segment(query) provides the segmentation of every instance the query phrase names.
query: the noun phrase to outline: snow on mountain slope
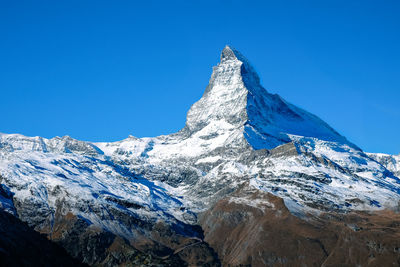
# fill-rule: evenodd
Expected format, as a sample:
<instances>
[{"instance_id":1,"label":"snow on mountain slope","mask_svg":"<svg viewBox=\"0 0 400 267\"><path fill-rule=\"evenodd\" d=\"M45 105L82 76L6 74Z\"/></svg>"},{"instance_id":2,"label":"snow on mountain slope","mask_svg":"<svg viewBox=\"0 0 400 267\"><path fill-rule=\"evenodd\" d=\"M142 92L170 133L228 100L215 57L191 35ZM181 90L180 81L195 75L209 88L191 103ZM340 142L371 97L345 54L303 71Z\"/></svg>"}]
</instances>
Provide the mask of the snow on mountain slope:
<instances>
[{"instance_id":1,"label":"snow on mountain slope","mask_svg":"<svg viewBox=\"0 0 400 267\"><path fill-rule=\"evenodd\" d=\"M174 223L178 221L184 221L195 222L195 216L189 212L183 210L181 201L173 197L160 185L134 175L125 169L106 159L98 148L91 144L73 139L68 137L48 139L37 137L27 137L19 135L12 135L0 134L0 162L1 184L10 190L13 195L13 201L21 217L32 225L38 227L53 220L57 209L61 209L65 214L71 212L94 224L126 238L132 238L136 236L139 229L131 229L126 225L122 224L113 213L117 211L148 222L155 222L160 219Z\"/></svg>"},{"instance_id":2,"label":"snow on mountain slope","mask_svg":"<svg viewBox=\"0 0 400 267\"><path fill-rule=\"evenodd\" d=\"M56 137L51 139L47 139L40 137L26 137L22 135L16 134L4 134L0 133L0 148L4 151L10 152L19 151L24 151L55 152L67 152L79 154L94 155L100 154L103 152L95 146L89 143L81 141L76 140L68 136L60 137Z\"/></svg>"},{"instance_id":3,"label":"snow on mountain slope","mask_svg":"<svg viewBox=\"0 0 400 267\"><path fill-rule=\"evenodd\" d=\"M250 181L256 187L273 193L287 200L294 201L299 204L305 204L309 207L321 209L336 210L369 210L396 206L399 200L400 188L400 179L388 171L380 164L372 160L364 153L348 145L311 138L292 137L296 153L291 155L277 153L277 155L265 159L257 166L269 166L265 168L256 167L262 173Z\"/></svg>"},{"instance_id":4,"label":"snow on mountain slope","mask_svg":"<svg viewBox=\"0 0 400 267\"><path fill-rule=\"evenodd\" d=\"M378 162L382 164L384 166L389 170L395 174L399 177L400 177L400 154L398 155L391 155L380 153L367 153L370 157L374 159Z\"/></svg>"}]
</instances>

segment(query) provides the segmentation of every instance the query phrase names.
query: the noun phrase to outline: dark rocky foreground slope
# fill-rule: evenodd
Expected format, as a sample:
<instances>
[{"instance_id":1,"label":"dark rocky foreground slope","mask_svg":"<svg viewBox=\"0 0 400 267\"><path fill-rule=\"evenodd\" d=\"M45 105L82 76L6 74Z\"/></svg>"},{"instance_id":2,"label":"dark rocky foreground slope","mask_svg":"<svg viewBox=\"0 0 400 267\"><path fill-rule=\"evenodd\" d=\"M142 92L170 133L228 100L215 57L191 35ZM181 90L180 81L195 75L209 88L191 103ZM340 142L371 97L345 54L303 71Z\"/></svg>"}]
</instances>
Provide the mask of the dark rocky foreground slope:
<instances>
[{"instance_id":1,"label":"dark rocky foreground slope","mask_svg":"<svg viewBox=\"0 0 400 267\"><path fill-rule=\"evenodd\" d=\"M44 236L35 231L26 224L7 212L0 211L0 266L86 266L76 259L74 259L60 246L50 241Z\"/></svg>"},{"instance_id":2,"label":"dark rocky foreground slope","mask_svg":"<svg viewBox=\"0 0 400 267\"><path fill-rule=\"evenodd\" d=\"M190 255L184 255L185 251L175 254L174 251L166 251L168 256L161 257L153 254L157 249L156 245L148 249L148 252L142 252L136 249L125 240L110 233L97 229L78 229L85 224L73 218L69 218L64 225L60 224L56 226L58 229L54 236L50 237L37 232L23 222L6 212L0 210L0 266L114 266L185 266L192 262L196 265L207 265L207 259L209 248L202 244L198 244L196 249L192 249ZM206 252L204 259L189 259L198 254L196 250L202 249Z\"/></svg>"},{"instance_id":3,"label":"dark rocky foreground slope","mask_svg":"<svg viewBox=\"0 0 400 267\"><path fill-rule=\"evenodd\" d=\"M219 261L213 249L208 246L208 244L202 241L202 232L200 226L193 230L199 232L199 238L188 237L181 233L176 229L162 222L150 226L150 237L142 237L139 239L129 240L105 230L89 224L80 218L70 213L65 216L56 219L52 232L47 234L49 239L65 248L68 253L74 258L89 265L102 266L186 266L190 265L197 266L219 266Z\"/></svg>"}]
</instances>

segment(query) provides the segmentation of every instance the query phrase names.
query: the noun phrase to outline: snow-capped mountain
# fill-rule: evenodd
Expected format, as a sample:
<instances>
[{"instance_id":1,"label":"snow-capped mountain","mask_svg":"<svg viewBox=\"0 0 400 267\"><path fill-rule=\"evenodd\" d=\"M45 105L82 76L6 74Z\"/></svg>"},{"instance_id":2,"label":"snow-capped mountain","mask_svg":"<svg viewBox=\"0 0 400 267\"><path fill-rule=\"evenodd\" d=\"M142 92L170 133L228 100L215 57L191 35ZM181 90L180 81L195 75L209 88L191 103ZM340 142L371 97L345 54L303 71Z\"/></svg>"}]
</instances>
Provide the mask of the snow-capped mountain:
<instances>
[{"instance_id":1,"label":"snow-capped mountain","mask_svg":"<svg viewBox=\"0 0 400 267\"><path fill-rule=\"evenodd\" d=\"M260 84L258 76L254 69L240 53L229 47L225 47L221 55L221 61L213 70L210 81L201 99L192 106L188 113L186 125L180 132L172 135L140 139L132 137L119 142L94 144L113 160L150 180L162 181L175 188L179 188L179 193L187 200L186 204L195 210L201 210L217 199L246 182L261 189L275 194L302 206L342 209L360 209L385 207L397 205L400 181L395 175L347 140L319 118L285 101L278 95L268 93Z\"/></svg>"},{"instance_id":2,"label":"snow-capped mountain","mask_svg":"<svg viewBox=\"0 0 400 267\"><path fill-rule=\"evenodd\" d=\"M164 220L194 220L194 215L181 210L182 203L176 198L171 197L164 187L135 175L122 167L108 160L98 148L91 144L73 139L67 136L48 139L37 137L32 138L14 134L10 135L0 134L0 155L1 183L3 187L13 195L13 201L20 217L27 216L29 223L37 227L54 219L56 210L61 209L65 212L70 212L106 229L125 237L130 237L136 234L124 224L116 223L110 212L114 209L122 210L132 216L140 217L156 221L160 216ZM97 207L102 207L98 211Z\"/></svg>"},{"instance_id":3,"label":"snow-capped mountain","mask_svg":"<svg viewBox=\"0 0 400 267\"><path fill-rule=\"evenodd\" d=\"M337 211L393 209L397 207L400 199L400 157L380 154L367 154L333 129L318 117L286 101L276 94L269 93L261 86L258 75L245 57L234 49L227 46L223 49L220 62L213 70L210 81L201 99L190 108L185 127L178 133L150 138L136 138L131 136L123 141L94 143L79 141L66 136L49 139L11 134L0 134L0 182L1 186L0 207L27 222L37 230L62 241L71 233L65 230L59 238L60 222L73 215L87 226L78 231L86 231L89 226L128 240L135 248L143 249L143 244L148 242L174 250L179 242L154 235L160 221L166 224L176 235L196 240L202 236L196 229L197 214L210 208L214 203L238 189L245 187L269 193L282 198L291 212L297 215L312 211ZM98 259L89 258L86 263L99 263ZM231 200L249 203L249 199L244 198Z\"/></svg>"},{"instance_id":4,"label":"snow-capped mountain","mask_svg":"<svg viewBox=\"0 0 400 267\"><path fill-rule=\"evenodd\" d=\"M291 141L290 135L297 135L317 138L322 140L335 141L343 143L350 143L327 124L315 116L285 101L278 95L268 93L260 84L260 80L252 65L237 51L227 46L222 50L221 61L213 70L210 82L204 93L203 97L191 107L187 116L186 129L190 132L197 132L212 124L217 124L223 129L230 126L239 127L247 142L252 148L257 149L265 148L269 149Z\"/></svg>"}]
</instances>

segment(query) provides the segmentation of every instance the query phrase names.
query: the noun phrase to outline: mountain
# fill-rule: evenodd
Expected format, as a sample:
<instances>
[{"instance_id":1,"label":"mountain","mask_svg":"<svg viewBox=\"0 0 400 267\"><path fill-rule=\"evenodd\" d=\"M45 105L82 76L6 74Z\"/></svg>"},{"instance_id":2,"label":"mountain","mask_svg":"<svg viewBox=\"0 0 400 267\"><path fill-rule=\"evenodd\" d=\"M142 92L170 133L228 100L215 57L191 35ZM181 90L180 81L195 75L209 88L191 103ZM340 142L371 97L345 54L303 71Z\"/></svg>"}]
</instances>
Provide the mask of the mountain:
<instances>
[{"instance_id":1,"label":"mountain","mask_svg":"<svg viewBox=\"0 0 400 267\"><path fill-rule=\"evenodd\" d=\"M375 222L379 212L394 212L398 211L400 198L399 157L365 153L318 117L289 103L276 94L269 93L261 86L259 77L246 58L228 45L221 53L221 60L213 70L210 81L201 99L192 106L188 112L185 127L177 133L150 138L138 138L131 136L122 141L93 143L76 140L67 136L49 139L11 134L0 134L0 184L4 194L0 194L0 208L15 216L65 249L74 258L88 265L167 265L171 266L194 265L215 266L222 265L295 263L295 255L273 250L266 243L259 248L238 246L259 240L251 234L255 227L266 227L265 216L284 214L291 221L275 220L279 231L287 231L288 227L314 229L303 236L291 235L290 240L303 239L306 247L325 242L331 244L316 259L306 250L298 251L311 262L318 265L335 253L335 259L340 259L344 252L331 249L343 239L321 237L321 224L329 227L331 236L339 237L348 224L354 225L354 216L365 222L364 228L368 229L367 219L384 229L387 221ZM389 230L379 235L362 237L362 243L389 234ZM396 258L396 245L390 238L390 259ZM230 240L212 238L229 232ZM326 218L333 215L338 218L336 224ZM399 230L399 225L390 226L392 233ZM239 247L243 252L241 257L234 257ZM353 264L365 262L352 257ZM386 220L397 219L396 215L390 214ZM349 245L349 249L360 245L356 242ZM369 211L371 218L359 212ZM359 253L367 255L370 250ZM309 241L311 233L314 241Z\"/></svg>"},{"instance_id":2,"label":"mountain","mask_svg":"<svg viewBox=\"0 0 400 267\"><path fill-rule=\"evenodd\" d=\"M233 48L227 46L222 50L221 61L214 69L209 83L202 98L192 106L187 115L186 129L191 133L200 131L211 124L216 124L222 129L234 127L241 131L249 145L255 149L271 149L277 146L291 141L290 135L297 135L318 138L322 140L339 142L350 144L347 140L319 118L287 102L278 95L268 93L260 84L260 80L257 74L246 58Z\"/></svg>"},{"instance_id":3,"label":"mountain","mask_svg":"<svg viewBox=\"0 0 400 267\"><path fill-rule=\"evenodd\" d=\"M139 173L148 180L164 182L174 188L179 188L179 193L191 209L200 211L246 182L250 182L253 186L281 197L297 206L324 209L338 209L342 210L389 207L397 204L399 185L399 180L394 174L334 130L319 118L287 102L277 95L270 94L260 85L258 76L254 69L240 53L226 46L221 54L221 61L213 70L210 81L201 99L190 108L185 127L176 134L151 138L130 138L114 143L95 143L101 150L115 162L126 167L134 173Z\"/></svg>"}]
</instances>

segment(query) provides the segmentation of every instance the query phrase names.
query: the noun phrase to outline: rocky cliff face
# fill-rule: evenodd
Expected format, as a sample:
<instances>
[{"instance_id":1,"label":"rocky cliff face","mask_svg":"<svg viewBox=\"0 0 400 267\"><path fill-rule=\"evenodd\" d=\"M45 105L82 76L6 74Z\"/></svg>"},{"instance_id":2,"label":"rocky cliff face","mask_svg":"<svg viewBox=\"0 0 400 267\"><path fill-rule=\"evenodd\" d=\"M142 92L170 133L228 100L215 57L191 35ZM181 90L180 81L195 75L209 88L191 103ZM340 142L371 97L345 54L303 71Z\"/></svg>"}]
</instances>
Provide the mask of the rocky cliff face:
<instances>
[{"instance_id":1,"label":"rocky cliff face","mask_svg":"<svg viewBox=\"0 0 400 267\"><path fill-rule=\"evenodd\" d=\"M11 134L0 134L0 207L62 246L75 258L90 265L115 265L131 263L154 265L218 265L220 258L224 264L262 264L261 257L269 264L287 264L296 262L295 254L285 256L274 251L272 245L265 244L267 250L259 252L256 244L245 249L240 241L249 230L249 225L267 223L259 207L273 217L275 212L285 214L287 219L273 221L273 224L284 224L288 227L303 227L315 237L320 229L313 223L304 225L305 218L326 212L333 212L339 216L364 210L377 212L383 210L397 210L400 197L400 182L396 157L384 157L365 153L317 117L289 103L276 94L269 93L261 86L259 77L247 59L233 48L225 47L202 98L191 107L187 115L186 125L179 133L151 138L130 137L122 141L109 143L93 143L80 141L66 136L49 139ZM324 251L306 235L292 233L288 240L299 240L299 245L293 249L305 257L326 260L331 251ZM225 235L230 239L215 240L212 236ZM314 247L315 254L302 254ZM204 214L200 221L205 233L199 225L198 214ZM244 254L234 257L240 247ZM231 219L238 224L225 226ZM290 231L283 226L276 231ZM221 205L228 205L229 210L223 210ZM278 209L271 209L272 201ZM310 261L297 259L299 263Z\"/></svg>"}]
</instances>

